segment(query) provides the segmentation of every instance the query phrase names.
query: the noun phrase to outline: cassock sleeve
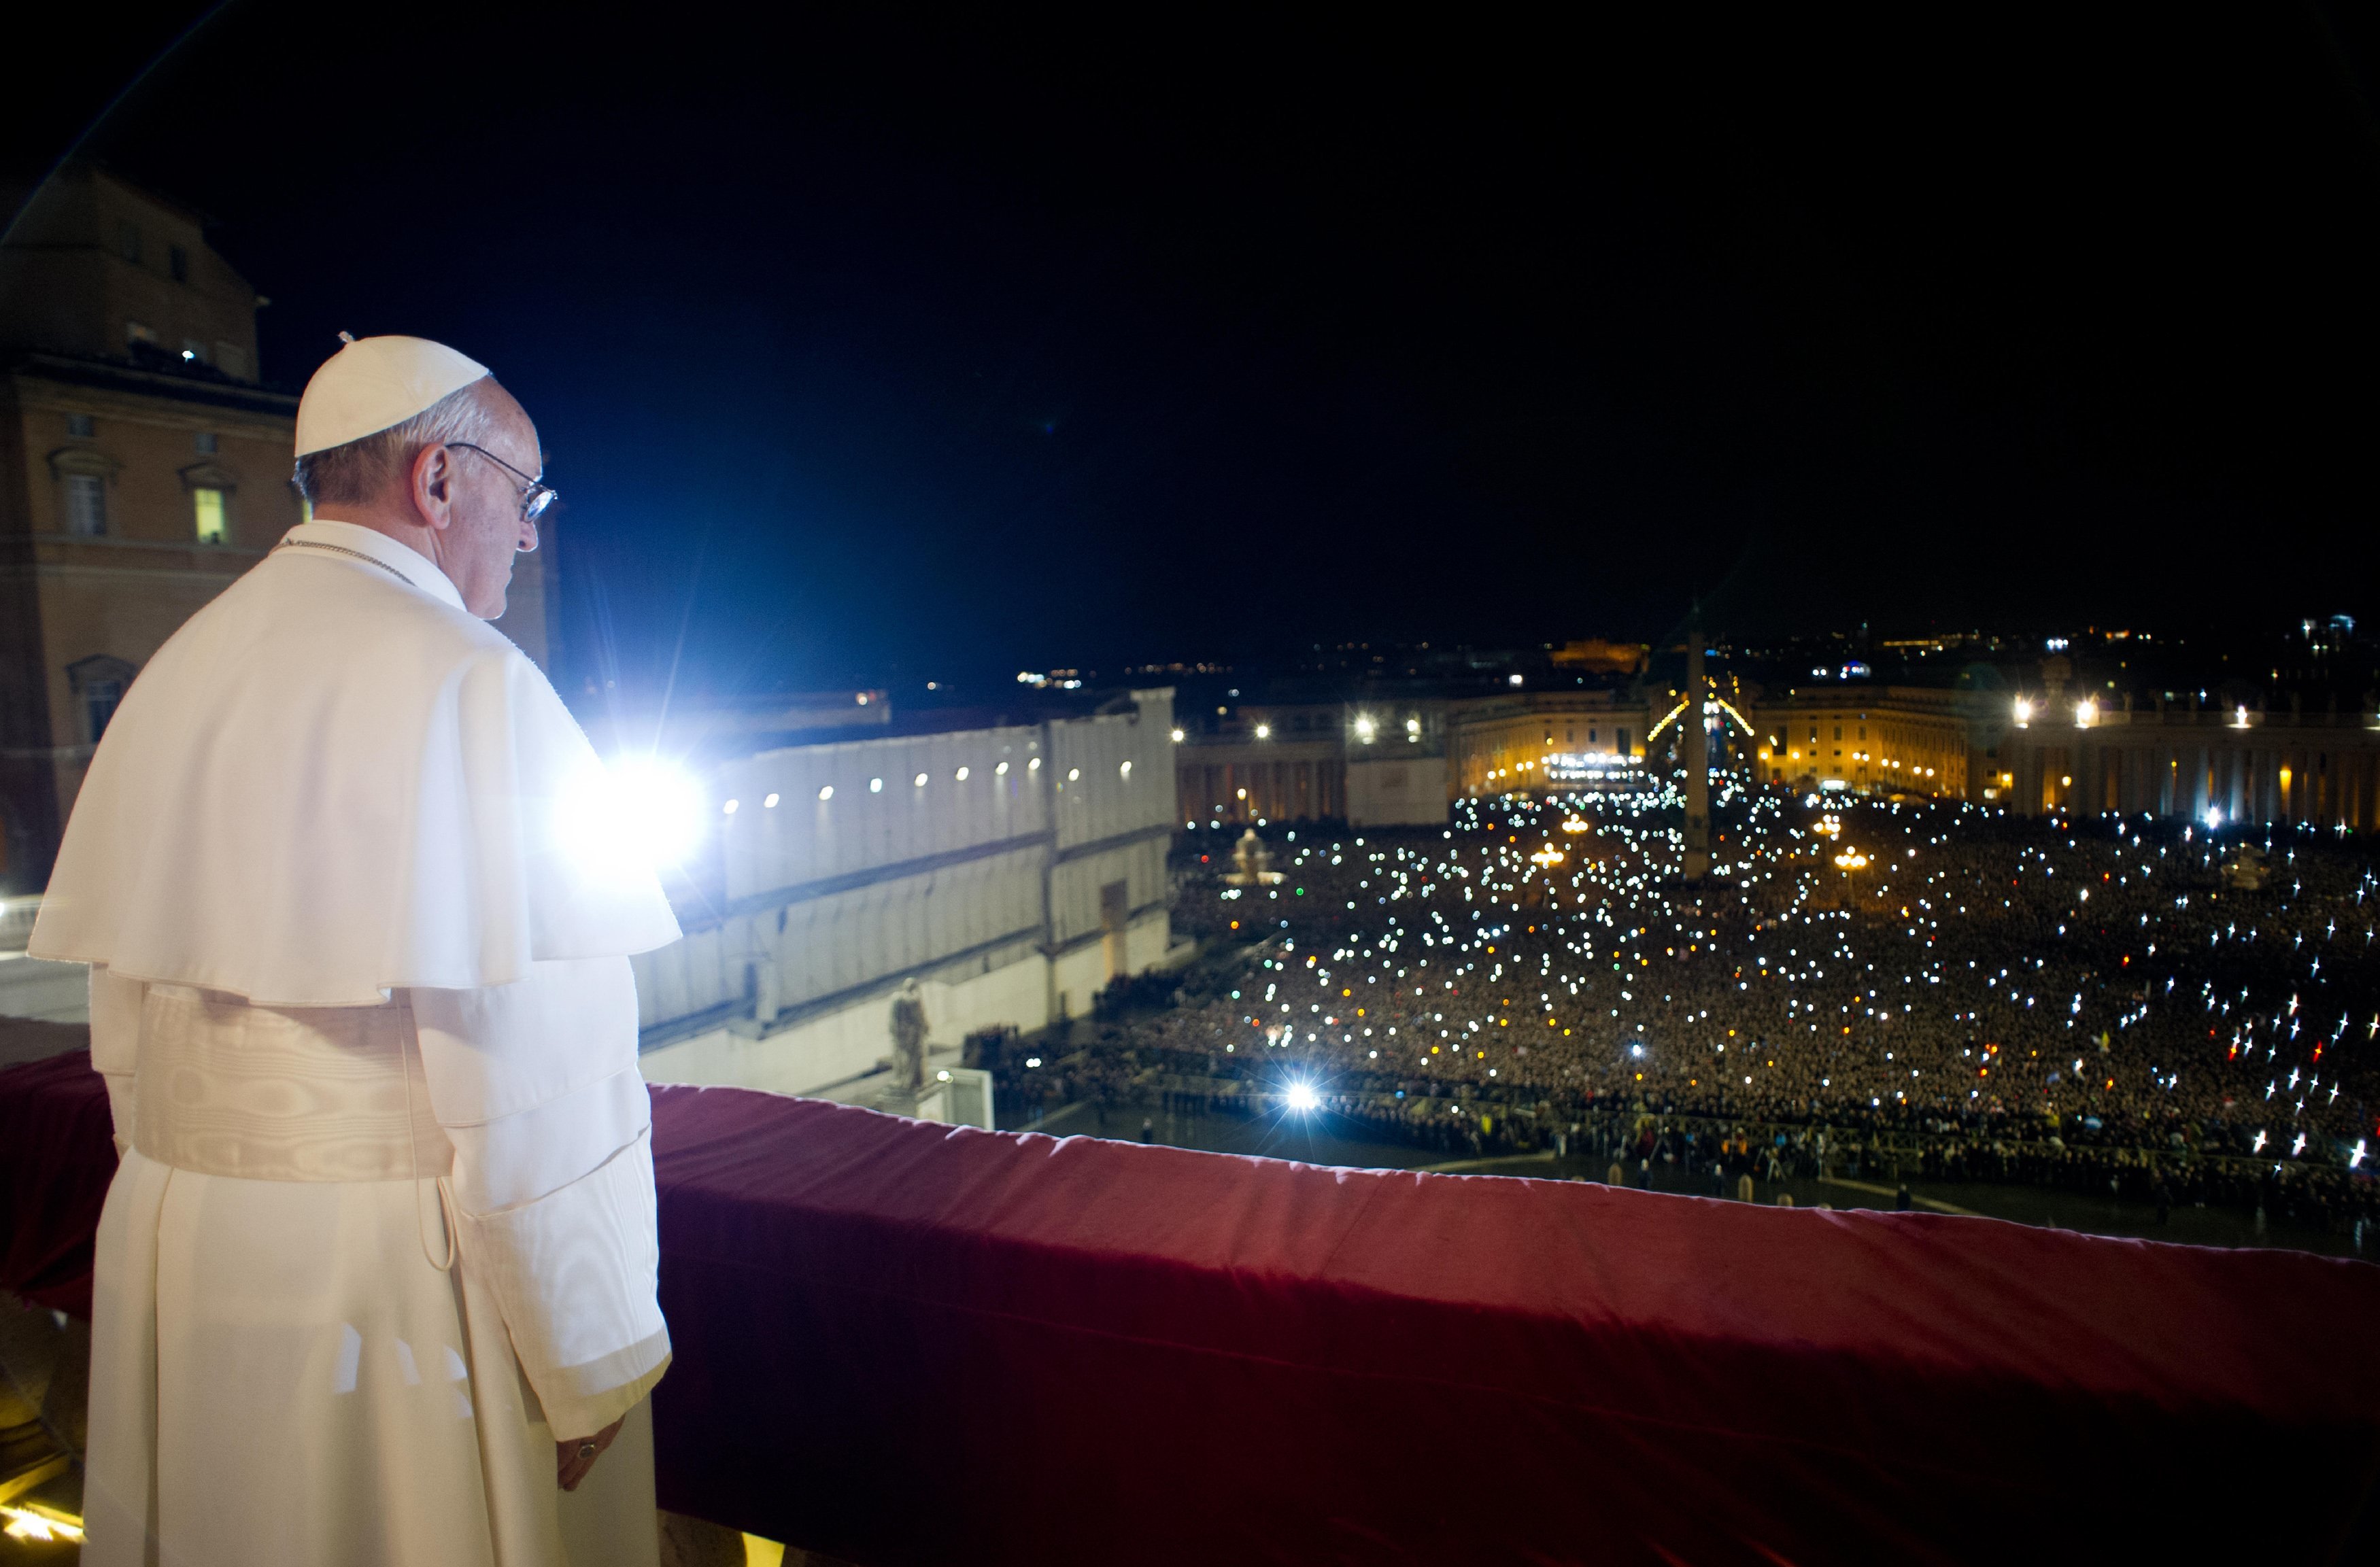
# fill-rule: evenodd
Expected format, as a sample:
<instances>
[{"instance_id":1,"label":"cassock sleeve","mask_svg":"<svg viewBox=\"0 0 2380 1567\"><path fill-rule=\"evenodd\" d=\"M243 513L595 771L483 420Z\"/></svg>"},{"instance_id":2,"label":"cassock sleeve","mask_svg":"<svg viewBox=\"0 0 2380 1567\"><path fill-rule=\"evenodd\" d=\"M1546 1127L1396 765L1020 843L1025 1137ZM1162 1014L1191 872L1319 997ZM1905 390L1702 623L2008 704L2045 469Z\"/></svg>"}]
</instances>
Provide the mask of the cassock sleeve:
<instances>
[{"instance_id":1,"label":"cassock sleeve","mask_svg":"<svg viewBox=\"0 0 2380 1567\"><path fill-rule=\"evenodd\" d=\"M432 1110L456 1149L451 1184L459 1221L458 1264L487 1282L501 1306L516 1355L558 1440L589 1436L629 1411L662 1376L671 1350L657 1300L658 1248L650 1135L650 1101L637 1064L638 1008L629 961L619 957L537 963L525 981L471 990L416 989L409 992Z\"/></svg>"},{"instance_id":2,"label":"cassock sleeve","mask_svg":"<svg viewBox=\"0 0 2380 1567\"><path fill-rule=\"evenodd\" d=\"M92 965L89 974L89 1014L92 1068L103 1075L108 1094L116 1151L120 1159L129 1146L134 1124L136 1075L140 1027L147 987L140 981L117 977L104 965Z\"/></svg>"}]
</instances>

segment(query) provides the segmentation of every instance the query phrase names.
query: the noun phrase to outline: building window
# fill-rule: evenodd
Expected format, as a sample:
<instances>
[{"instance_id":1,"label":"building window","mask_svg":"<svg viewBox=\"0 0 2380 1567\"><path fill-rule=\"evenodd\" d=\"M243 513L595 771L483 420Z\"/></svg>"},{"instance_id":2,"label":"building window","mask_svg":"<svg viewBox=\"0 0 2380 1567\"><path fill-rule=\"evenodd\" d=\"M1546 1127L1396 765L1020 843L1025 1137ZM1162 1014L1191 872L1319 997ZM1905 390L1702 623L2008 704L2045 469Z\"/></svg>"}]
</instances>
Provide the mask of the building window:
<instances>
[{"instance_id":1,"label":"building window","mask_svg":"<svg viewBox=\"0 0 2380 1567\"><path fill-rule=\"evenodd\" d=\"M121 683L110 679L91 682L84 689L83 699L91 744L98 746L121 700L123 690Z\"/></svg>"},{"instance_id":2,"label":"building window","mask_svg":"<svg viewBox=\"0 0 2380 1567\"><path fill-rule=\"evenodd\" d=\"M178 283L187 283L188 279L188 253L183 247L173 245L168 248L169 273L173 280Z\"/></svg>"},{"instance_id":3,"label":"building window","mask_svg":"<svg viewBox=\"0 0 2380 1567\"><path fill-rule=\"evenodd\" d=\"M199 454L214 455L219 451L218 436L212 432L200 432L194 436L194 448Z\"/></svg>"},{"instance_id":4,"label":"building window","mask_svg":"<svg viewBox=\"0 0 2380 1567\"><path fill-rule=\"evenodd\" d=\"M219 545L227 542L225 497L222 490L211 488L192 489L197 537L200 543Z\"/></svg>"},{"instance_id":5,"label":"building window","mask_svg":"<svg viewBox=\"0 0 2380 1567\"><path fill-rule=\"evenodd\" d=\"M69 473L62 477L63 491L66 505L66 531L75 536L100 537L106 533L104 479L97 474Z\"/></svg>"},{"instance_id":6,"label":"building window","mask_svg":"<svg viewBox=\"0 0 2380 1567\"><path fill-rule=\"evenodd\" d=\"M94 420L91 415L85 413L70 413L67 416L67 433L71 438L91 438L95 434Z\"/></svg>"},{"instance_id":7,"label":"building window","mask_svg":"<svg viewBox=\"0 0 2380 1567\"><path fill-rule=\"evenodd\" d=\"M126 332L128 346L137 347L140 346L156 346L159 341L156 332L147 324L138 321L127 320Z\"/></svg>"},{"instance_id":8,"label":"building window","mask_svg":"<svg viewBox=\"0 0 2380 1567\"><path fill-rule=\"evenodd\" d=\"M127 262L138 264L142 258L142 237L138 225L128 221L119 223L117 236L119 256Z\"/></svg>"},{"instance_id":9,"label":"building window","mask_svg":"<svg viewBox=\"0 0 2380 1567\"><path fill-rule=\"evenodd\" d=\"M103 736L137 670L126 660L97 654L67 665L68 682L86 720L86 743L96 747Z\"/></svg>"}]
</instances>

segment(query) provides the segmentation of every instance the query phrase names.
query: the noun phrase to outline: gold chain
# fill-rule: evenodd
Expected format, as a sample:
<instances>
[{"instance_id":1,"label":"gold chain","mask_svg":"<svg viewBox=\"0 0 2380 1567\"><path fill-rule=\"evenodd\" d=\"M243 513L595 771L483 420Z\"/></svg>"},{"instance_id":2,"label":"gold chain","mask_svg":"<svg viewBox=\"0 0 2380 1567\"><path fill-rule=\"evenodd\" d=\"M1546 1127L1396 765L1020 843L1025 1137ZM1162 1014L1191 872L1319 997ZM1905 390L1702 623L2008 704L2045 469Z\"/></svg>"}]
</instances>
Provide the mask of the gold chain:
<instances>
[{"instance_id":1,"label":"gold chain","mask_svg":"<svg viewBox=\"0 0 2380 1567\"><path fill-rule=\"evenodd\" d=\"M418 587L410 577L397 568L365 553L333 544L310 541L285 540L273 547L275 553L284 548L298 548L317 550L346 555L379 568L411 587Z\"/></svg>"}]
</instances>

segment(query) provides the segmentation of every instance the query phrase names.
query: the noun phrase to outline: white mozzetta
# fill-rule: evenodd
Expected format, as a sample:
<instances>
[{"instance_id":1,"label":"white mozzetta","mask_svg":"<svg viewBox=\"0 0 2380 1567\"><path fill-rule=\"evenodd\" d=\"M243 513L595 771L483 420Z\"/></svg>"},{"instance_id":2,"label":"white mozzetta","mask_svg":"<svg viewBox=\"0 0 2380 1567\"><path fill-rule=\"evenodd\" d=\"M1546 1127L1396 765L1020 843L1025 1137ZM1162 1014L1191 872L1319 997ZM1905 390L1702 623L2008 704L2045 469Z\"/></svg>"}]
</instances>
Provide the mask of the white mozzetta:
<instances>
[{"instance_id":1,"label":"white mozzetta","mask_svg":"<svg viewBox=\"0 0 2380 1567\"><path fill-rule=\"evenodd\" d=\"M292 529L280 549L192 618L154 656L127 694L83 784L30 943L35 955L105 965L120 978L196 986L273 1006L376 1006L399 988L474 989L528 979L536 962L629 955L666 944L680 933L652 869L623 858L627 832L599 759L543 675L505 637L467 613L453 585L430 561L372 529L323 519Z\"/></svg>"}]
</instances>

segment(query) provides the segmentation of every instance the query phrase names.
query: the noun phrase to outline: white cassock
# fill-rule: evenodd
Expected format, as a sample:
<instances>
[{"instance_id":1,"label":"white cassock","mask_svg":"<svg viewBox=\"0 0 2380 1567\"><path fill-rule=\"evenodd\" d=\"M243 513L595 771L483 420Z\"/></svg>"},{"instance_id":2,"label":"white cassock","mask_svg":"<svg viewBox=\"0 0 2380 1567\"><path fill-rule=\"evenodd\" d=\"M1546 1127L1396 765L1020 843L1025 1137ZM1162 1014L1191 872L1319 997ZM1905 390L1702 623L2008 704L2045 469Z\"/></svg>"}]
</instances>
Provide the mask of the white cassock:
<instances>
[{"instance_id":1,"label":"white cassock","mask_svg":"<svg viewBox=\"0 0 2380 1567\"><path fill-rule=\"evenodd\" d=\"M504 636L472 617L435 565L374 530L315 520L194 617L150 661L114 718L79 795L31 943L38 954L91 963L93 1064L106 1075L122 1160L97 1234L85 1563L540 1565L656 1561L648 1392L665 1370L647 1097L637 1064L638 1007L627 957L679 934L651 869L638 864L601 765L543 676ZM585 1437L625 1415L629 1422L576 1494L557 1490L553 1439Z\"/></svg>"}]
</instances>

